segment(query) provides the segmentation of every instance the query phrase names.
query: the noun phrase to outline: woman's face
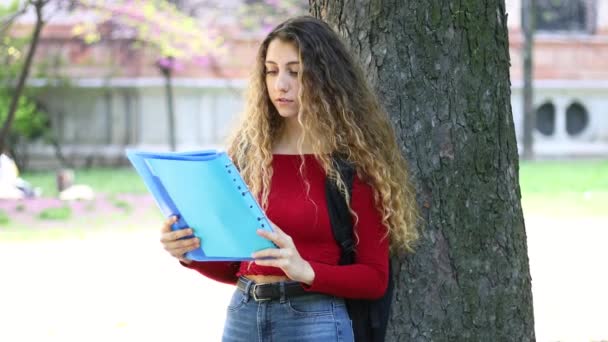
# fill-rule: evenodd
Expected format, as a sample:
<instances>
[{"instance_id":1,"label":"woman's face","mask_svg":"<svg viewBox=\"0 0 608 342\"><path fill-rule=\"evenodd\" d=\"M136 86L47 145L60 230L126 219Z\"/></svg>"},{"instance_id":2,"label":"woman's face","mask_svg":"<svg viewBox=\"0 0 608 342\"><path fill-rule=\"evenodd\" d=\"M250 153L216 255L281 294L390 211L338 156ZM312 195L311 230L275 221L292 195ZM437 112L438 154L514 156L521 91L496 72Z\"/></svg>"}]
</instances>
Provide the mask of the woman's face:
<instances>
[{"instance_id":1,"label":"woman's face","mask_svg":"<svg viewBox=\"0 0 608 342\"><path fill-rule=\"evenodd\" d=\"M280 115L285 118L293 118L297 117L299 110L298 94L299 90L298 74L300 71L300 66L297 49L293 43L281 41L280 39L273 39L268 46L265 62L266 84L270 99Z\"/></svg>"}]
</instances>

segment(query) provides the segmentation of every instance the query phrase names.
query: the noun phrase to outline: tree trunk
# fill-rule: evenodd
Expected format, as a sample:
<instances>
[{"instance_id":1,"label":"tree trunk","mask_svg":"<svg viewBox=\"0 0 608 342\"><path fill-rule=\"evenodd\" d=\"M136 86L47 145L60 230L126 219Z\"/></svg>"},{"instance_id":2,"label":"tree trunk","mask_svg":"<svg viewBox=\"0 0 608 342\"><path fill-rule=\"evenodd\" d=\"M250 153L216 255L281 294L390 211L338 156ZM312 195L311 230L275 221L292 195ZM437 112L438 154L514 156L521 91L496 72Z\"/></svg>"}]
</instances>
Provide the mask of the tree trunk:
<instances>
[{"instance_id":1,"label":"tree trunk","mask_svg":"<svg viewBox=\"0 0 608 342\"><path fill-rule=\"evenodd\" d=\"M169 146L171 151L176 151L177 147L176 146L175 116L174 112L173 95L173 91L171 79L172 77L172 71L169 69L163 70L163 74L165 78L165 93L167 104L168 126L169 142Z\"/></svg>"},{"instance_id":2,"label":"tree trunk","mask_svg":"<svg viewBox=\"0 0 608 342\"><path fill-rule=\"evenodd\" d=\"M524 78L523 93L523 112L524 116L523 125L523 149L522 158L530 160L534 158L533 141L533 134L536 122L536 117L533 105L533 46L535 26L535 11L536 7L535 0L523 0L523 29L524 33L523 56L523 74Z\"/></svg>"},{"instance_id":3,"label":"tree trunk","mask_svg":"<svg viewBox=\"0 0 608 342\"><path fill-rule=\"evenodd\" d=\"M340 33L362 63L369 80L389 114L410 167L424 221L418 247L414 254L394 256L396 289L387 341L534 341L534 322L525 228L520 202L517 149L510 103L509 52L504 0L470 1L430 0L383 0L310 0L311 14L326 21Z\"/></svg>"}]
</instances>

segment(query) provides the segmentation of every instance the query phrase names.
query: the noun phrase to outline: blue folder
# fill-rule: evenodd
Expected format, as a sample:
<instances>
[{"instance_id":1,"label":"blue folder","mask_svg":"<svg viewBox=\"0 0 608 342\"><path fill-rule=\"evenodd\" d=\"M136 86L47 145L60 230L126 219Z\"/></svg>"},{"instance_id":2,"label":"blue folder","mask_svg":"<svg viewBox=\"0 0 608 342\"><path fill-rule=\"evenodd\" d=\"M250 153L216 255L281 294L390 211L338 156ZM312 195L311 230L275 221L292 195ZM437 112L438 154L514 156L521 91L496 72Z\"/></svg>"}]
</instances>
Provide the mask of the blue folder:
<instances>
[{"instance_id":1,"label":"blue folder","mask_svg":"<svg viewBox=\"0 0 608 342\"><path fill-rule=\"evenodd\" d=\"M179 220L171 227L174 230L192 227L194 236L200 238L201 247L185 254L186 258L198 261L233 261L252 260L251 253L264 249L276 247L272 242L256 234L257 228L272 231L270 222L242 179L238 171L226 153L212 150L185 152L148 152L128 149L125 153L151 193L164 216L178 215Z\"/></svg>"}]
</instances>

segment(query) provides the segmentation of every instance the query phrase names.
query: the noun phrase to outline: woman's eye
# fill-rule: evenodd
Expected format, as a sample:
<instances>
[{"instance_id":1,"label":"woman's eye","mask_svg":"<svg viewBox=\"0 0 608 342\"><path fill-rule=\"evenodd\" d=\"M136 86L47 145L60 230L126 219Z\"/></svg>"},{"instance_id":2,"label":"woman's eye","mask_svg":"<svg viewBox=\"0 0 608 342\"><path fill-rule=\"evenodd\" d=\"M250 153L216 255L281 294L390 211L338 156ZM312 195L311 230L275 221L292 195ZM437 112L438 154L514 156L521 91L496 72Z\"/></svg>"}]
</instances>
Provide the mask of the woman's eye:
<instances>
[{"instance_id":1,"label":"woman's eye","mask_svg":"<svg viewBox=\"0 0 608 342\"><path fill-rule=\"evenodd\" d=\"M267 70L266 73L268 75L272 75L277 74L277 71L275 70Z\"/></svg>"},{"instance_id":2,"label":"woman's eye","mask_svg":"<svg viewBox=\"0 0 608 342\"><path fill-rule=\"evenodd\" d=\"M290 73L289 71L290 75L295 76L297 76L299 72L297 71L290 71Z\"/></svg>"}]
</instances>

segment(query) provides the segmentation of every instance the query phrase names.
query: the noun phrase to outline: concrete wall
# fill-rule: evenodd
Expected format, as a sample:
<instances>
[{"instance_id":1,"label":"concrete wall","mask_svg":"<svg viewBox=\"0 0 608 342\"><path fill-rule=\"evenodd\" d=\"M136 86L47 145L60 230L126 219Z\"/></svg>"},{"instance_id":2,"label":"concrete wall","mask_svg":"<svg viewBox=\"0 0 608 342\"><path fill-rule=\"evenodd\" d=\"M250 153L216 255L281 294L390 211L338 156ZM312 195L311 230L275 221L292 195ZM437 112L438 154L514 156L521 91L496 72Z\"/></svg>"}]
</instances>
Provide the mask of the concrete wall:
<instances>
[{"instance_id":1,"label":"concrete wall","mask_svg":"<svg viewBox=\"0 0 608 342\"><path fill-rule=\"evenodd\" d=\"M69 88L56 88L43 91L40 96L41 101L50 113L54 132L60 140L64 154L79 165L84 163L97 164L116 164L124 162L124 148L143 148L157 150L168 150L169 144L168 118L164 84L160 79L139 80L117 80L103 86L96 80L82 80L77 84ZM227 135L233 127L242 110L244 86L244 81L198 80L175 80L174 85L174 102L176 125L176 137L179 150L221 147ZM54 156L55 151L51 146L39 143L28 146L32 157L31 166L35 168L53 167L58 166Z\"/></svg>"},{"instance_id":2,"label":"concrete wall","mask_svg":"<svg viewBox=\"0 0 608 342\"><path fill-rule=\"evenodd\" d=\"M550 136L535 132L536 151L539 156L608 156L608 0L597 0L597 31L590 35L538 34L535 41L534 102L537 107L549 101L556 106L556 131ZM163 150L168 149L167 115L163 79L139 76L135 78L115 78L107 81L97 78L76 80L70 89L56 89L44 92L42 98L52 116L55 131L61 139L66 156L80 163L101 164L113 164L124 163L124 149L130 147ZM238 72L229 72L232 81L203 78L197 74L174 80L174 87L177 141L179 150L220 147L243 107L242 95L246 82ZM513 117L516 133L520 137L522 129L522 63L521 0L506 0L510 43ZM584 131L574 136L567 134L565 127L565 113L568 106L576 102L582 104L587 110L589 121ZM53 148L36 143L30 147L33 167L53 167L57 164ZM249 70L255 45L251 42L242 46L243 51L249 51L249 55L238 53L240 63Z\"/></svg>"},{"instance_id":3,"label":"concrete wall","mask_svg":"<svg viewBox=\"0 0 608 342\"><path fill-rule=\"evenodd\" d=\"M596 157L601 156L608 157L608 82L592 81L536 81L534 95L534 107L538 109L542 104L551 103L555 106L555 132L548 137L537 130L534 135L535 151L539 157L582 157L591 156ZM580 134L571 135L566 132L566 112L568 107L574 103L579 103L587 110L588 118L588 124ZM519 141L523 133L523 103L521 82L513 84L512 91L512 107L513 117L516 133Z\"/></svg>"},{"instance_id":4,"label":"concrete wall","mask_svg":"<svg viewBox=\"0 0 608 342\"><path fill-rule=\"evenodd\" d=\"M140 84L118 84L111 88L101 88L86 84L80 88L51 91L45 94L44 101L52 115L54 129L61 138L64 154L78 165L116 165L125 163L124 148L138 148L156 150L168 150L167 114L164 90L160 81L147 81ZM539 157L608 156L608 82L594 81L537 81L534 104L536 108L550 101L555 107L555 132L550 137L535 131L535 150ZM244 81L229 85L218 81L190 82L177 82L174 92L178 150L188 150L210 148L222 148L227 134L235 125L243 105ZM589 118L588 125L580 134L570 135L566 132L566 108L575 102L585 106ZM52 146L37 144L29 147L32 154L31 167L36 168L52 168L58 166ZM517 137L521 137L523 128L521 82L514 82L512 89L512 108L514 125Z\"/></svg>"}]
</instances>

